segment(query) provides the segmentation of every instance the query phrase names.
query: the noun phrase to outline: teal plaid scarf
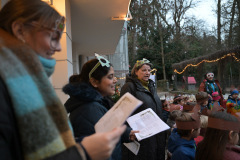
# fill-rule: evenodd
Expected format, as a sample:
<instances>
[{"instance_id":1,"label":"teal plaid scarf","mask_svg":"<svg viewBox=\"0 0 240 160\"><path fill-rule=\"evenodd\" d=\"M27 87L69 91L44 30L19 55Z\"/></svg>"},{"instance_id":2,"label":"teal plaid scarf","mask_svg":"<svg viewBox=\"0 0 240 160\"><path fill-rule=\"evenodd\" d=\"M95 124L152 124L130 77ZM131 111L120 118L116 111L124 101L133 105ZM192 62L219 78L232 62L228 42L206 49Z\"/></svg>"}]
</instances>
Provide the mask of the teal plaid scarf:
<instances>
[{"instance_id":1,"label":"teal plaid scarf","mask_svg":"<svg viewBox=\"0 0 240 160\"><path fill-rule=\"evenodd\" d=\"M0 76L4 81L10 95L13 106L13 108L19 130L24 159L28 160L43 159L57 154L74 145L75 143L69 124L68 118L65 109L61 103L48 79L46 72L50 75L53 71L55 64L53 61L48 61L44 58L40 58L31 49L14 38L7 33L0 29ZM43 69L41 62L44 66ZM45 73L44 67L46 71Z\"/></svg>"}]
</instances>

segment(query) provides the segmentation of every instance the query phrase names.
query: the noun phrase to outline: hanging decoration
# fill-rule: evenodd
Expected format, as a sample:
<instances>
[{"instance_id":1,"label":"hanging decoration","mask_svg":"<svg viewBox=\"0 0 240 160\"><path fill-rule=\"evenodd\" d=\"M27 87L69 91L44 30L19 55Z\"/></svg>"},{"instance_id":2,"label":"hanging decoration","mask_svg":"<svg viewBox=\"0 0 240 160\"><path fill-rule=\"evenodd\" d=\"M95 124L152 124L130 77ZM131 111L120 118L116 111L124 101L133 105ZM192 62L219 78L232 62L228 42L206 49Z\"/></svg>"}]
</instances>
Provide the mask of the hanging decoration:
<instances>
[{"instance_id":1,"label":"hanging decoration","mask_svg":"<svg viewBox=\"0 0 240 160\"><path fill-rule=\"evenodd\" d=\"M157 71L157 69L155 68L150 71L150 72Z\"/></svg>"},{"instance_id":2,"label":"hanging decoration","mask_svg":"<svg viewBox=\"0 0 240 160\"><path fill-rule=\"evenodd\" d=\"M240 59L235 56L235 53L230 53L228 54L227 54L217 59L213 60L203 60L200 62L196 64L189 64L186 66L185 67L181 72L177 71L177 69L174 69L174 72L178 74L183 74L181 73L185 72L186 69L191 66L193 67L197 67L199 65L204 62L209 63L213 63L223 59L227 57L233 57L238 63L240 60Z\"/></svg>"}]
</instances>

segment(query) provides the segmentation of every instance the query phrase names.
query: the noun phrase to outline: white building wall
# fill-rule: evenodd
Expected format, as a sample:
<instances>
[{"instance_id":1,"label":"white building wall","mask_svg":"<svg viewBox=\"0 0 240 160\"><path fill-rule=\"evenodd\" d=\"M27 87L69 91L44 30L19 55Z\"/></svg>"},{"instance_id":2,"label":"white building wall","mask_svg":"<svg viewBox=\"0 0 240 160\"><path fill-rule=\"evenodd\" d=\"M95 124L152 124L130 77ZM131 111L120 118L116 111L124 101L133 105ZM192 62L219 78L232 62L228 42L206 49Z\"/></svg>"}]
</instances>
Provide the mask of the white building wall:
<instances>
[{"instance_id":1,"label":"white building wall","mask_svg":"<svg viewBox=\"0 0 240 160\"><path fill-rule=\"evenodd\" d=\"M51 78L51 81L55 90L57 94L60 98L63 104L64 103L65 103L68 98L68 95L64 94L62 91L62 87L66 84L68 83L68 79L73 73L73 63L72 58L73 60L72 53L72 42L71 23L71 19L70 4L69 0L53 0L53 5L62 15L66 17L66 25L60 42L62 47L62 48L61 52L56 52L54 56L54 59L55 57L57 64L56 62L55 70Z\"/></svg>"}]
</instances>

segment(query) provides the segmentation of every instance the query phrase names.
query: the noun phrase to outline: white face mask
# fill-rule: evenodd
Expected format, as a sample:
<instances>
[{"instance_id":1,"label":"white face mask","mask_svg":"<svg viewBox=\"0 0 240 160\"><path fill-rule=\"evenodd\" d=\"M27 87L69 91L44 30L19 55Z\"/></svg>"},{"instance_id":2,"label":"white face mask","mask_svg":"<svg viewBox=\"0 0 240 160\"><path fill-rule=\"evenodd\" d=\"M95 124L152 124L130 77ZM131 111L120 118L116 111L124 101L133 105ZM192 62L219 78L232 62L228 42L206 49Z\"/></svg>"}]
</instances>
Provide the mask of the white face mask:
<instances>
[{"instance_id":1,"label":"white face mask","mask_svg":"<svg viewBox=\"0 0 240 160\"><path fill-rule=\"evenodd\" d=\"M207 78L212 78L210 77L214 78L214 73L209 73L205 76L207 76Z\"/></svg>"}]
</instances>

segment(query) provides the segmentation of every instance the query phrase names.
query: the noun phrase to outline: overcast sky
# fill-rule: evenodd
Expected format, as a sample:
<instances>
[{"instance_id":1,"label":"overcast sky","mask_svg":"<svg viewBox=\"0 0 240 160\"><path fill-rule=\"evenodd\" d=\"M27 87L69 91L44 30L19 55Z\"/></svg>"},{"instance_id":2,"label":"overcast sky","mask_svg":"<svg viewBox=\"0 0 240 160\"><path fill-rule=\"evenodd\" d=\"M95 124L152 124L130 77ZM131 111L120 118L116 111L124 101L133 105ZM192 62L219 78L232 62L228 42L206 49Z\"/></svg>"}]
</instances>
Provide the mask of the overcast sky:
<instances>
[{"instance_id":1,"label":"overcast sky","mask_svg":"<svg viewBox=\"0 0 240 160\"><path fill-rule=\"evenodd\" d=\"M216 9L216 4L215 0L201 0L203 1L199 2L197 6L193 9L188 9L190 10L186 13L190 15L196 15L194 16L198 19L201 19L207 22L206 26L209 26L207 27L212 28L212 26L216 26L217 22L216 14L215 14L213 10Z\"/></svg>"}]
</instances>

